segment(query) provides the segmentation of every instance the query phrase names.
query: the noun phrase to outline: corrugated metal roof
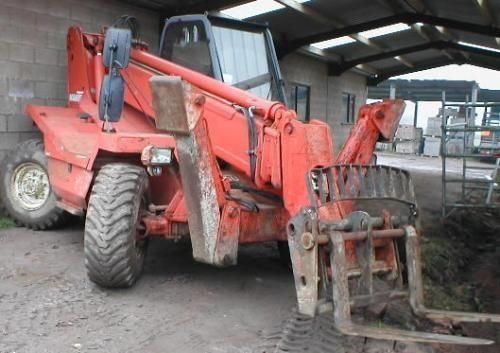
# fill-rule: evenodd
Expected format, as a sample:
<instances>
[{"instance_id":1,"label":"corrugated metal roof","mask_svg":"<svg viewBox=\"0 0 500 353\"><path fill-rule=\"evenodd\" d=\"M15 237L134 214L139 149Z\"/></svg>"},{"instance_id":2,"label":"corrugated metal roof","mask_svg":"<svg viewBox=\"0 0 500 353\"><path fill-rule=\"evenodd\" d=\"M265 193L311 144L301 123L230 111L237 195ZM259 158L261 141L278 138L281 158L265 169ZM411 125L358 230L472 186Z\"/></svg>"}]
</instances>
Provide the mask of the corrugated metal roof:
<instances>
[{"instance_id":1,"label":"corrugated metal roof","mask_svg":"<svg viewBox=\"0 0 500 353\"><path fill-rule=\"evenodd\" d=\"M313 56L323 55L323 59L331 64L329 72L335 75L356 67L367 75L370 83L375 84L400 73L405 73L452 63L462 64L466 63L496 69L500 68L500 0L479 1L471 0L313 0L302 3L292 0L273 0L284 6L280 9L250 18L245 20L268 24L274 34L279 55L284 56L293 51L310 52L309 45L320 41L348 36L353 43L322 49L314 48ZM122 0L122 1L162 11L165 16L208 11L218 11L229 7L251 2L250 0ZM366 31L397 23L407 23L411 29L378 37L366 36ZM463 42L484 47L469 48Z\"/></svg>"}]
</instances>

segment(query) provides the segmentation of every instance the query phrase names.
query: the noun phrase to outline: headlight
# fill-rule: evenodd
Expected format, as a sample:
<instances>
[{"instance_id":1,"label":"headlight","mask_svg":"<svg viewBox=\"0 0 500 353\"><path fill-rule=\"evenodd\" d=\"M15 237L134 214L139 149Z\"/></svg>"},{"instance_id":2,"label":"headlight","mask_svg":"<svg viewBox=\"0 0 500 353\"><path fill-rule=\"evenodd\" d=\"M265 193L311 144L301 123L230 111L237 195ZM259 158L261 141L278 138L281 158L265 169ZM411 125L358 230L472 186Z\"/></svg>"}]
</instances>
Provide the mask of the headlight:
<instances>
[{"instance_id":1,"label":"headlight","mask_svg":"<svg viewBox=\"0 0 500 353\"><path fill-rule=\"evenodd\" d=\"M169 164L171 163L172 159L172 150L167 148L153 148L150 161L152 165Z\"/></svg>"},{"instance_id":2,"label":"headlight","mask_svg":"<svg viewBox=\"0 0 500 353\"><path fill-rule=\"evenodd\" d=\"M161 165L169 165L172 161L173 152L171 148L161 148L154 146L149 145L142 152L141 159L142 163L146 166Z\"/></svg>"}]
</instances>

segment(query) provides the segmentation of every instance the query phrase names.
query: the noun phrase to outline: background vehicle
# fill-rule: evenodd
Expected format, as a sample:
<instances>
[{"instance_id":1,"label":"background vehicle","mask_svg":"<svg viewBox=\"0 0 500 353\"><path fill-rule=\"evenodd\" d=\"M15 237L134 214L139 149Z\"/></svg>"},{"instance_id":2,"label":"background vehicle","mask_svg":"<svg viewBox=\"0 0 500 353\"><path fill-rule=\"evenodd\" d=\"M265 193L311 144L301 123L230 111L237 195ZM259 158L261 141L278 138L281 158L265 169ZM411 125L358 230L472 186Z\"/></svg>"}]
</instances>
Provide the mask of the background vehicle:
<instances>
[{"instance_id":1,"label":"background vehicle","mask_svg":"<svg viewBox=\"0 0 500 353\"><path fill-rule=\"evenodd\" d=\"M486 159L494 161L500 157L500 131L482 131L479 146L478 145L479 152ZM500 127L500 107L492 107L485 109L482 121L482 125L488 127Z\"/></svg>"},{"instance_id":2,"label":"background vehicle","mask_svg":"<svg viewBox=\"0 0 500 353\"><path fill-rule=\"evenodd\" d=\"M385 339L470 344L489 344L491 340L360 326L351 321L351 309L408 297L414 313L428 318L461 321L500 320L495 315L440 312L424 308L418 235L415 227L418 211L410 176L404 170L369 164L378 139L392 139L404 109L404 102L395 99L362 106L357 122L339 154L334 156L329 125L314 119L307 123L298 120L295 112L286 108L283 84L269 31L262 26L199 15L172 17L166 22L159 56L148 53L146 44L140 41L134 20L125 16L117 25L125 28L111 28L104 34L83 33L78 27L71 27L68 34L68 107L27 106L27 112L43 133L43 143L31 141L20 146L6 160L1 173L0 195L8 212L20 223L36 229L49 228L63 221L65 213L86 214L84 247L87 272L92 281L104 287L128 287L137 280L142 270L148 239L153 235L167 238L190 237L195 260L217 266L236 265L238 244L272 241L288 242L300 312L309 315L332 309L336 328L345 334ZM375 291L374 280L386 281L386 291Z\"/></svg>"}]
</instances>

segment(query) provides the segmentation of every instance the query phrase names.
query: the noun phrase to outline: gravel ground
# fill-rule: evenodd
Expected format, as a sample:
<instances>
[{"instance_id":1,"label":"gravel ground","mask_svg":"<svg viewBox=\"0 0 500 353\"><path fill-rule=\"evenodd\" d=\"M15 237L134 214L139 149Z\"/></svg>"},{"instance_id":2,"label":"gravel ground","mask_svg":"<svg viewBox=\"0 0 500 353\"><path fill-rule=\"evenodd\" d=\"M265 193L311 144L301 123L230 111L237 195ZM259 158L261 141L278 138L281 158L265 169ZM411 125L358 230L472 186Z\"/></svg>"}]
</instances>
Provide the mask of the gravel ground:
<instances>
[{"instance_id":1,"label":"gravel ground","mask_svg":"<svg viewBox=\"0 0 500 353\"><path fill-rule=\"evenodd\" d=\"M262 331L278 325L294 305L294 290L291 275L279 261L277 251L272 245L244 248L240 253L240 265L227 269L218 269L195 263L191 258L189 244L156 240L151 242L144 275L133 289L109 291L100 289L87 280L83 265L82 225L73 229L54 232L34 232L19 228L0 232L0 352L48 352L52 353L61 352L208 352L212 353L249 352L259 342Z\"/></svg>"}]
</instances>

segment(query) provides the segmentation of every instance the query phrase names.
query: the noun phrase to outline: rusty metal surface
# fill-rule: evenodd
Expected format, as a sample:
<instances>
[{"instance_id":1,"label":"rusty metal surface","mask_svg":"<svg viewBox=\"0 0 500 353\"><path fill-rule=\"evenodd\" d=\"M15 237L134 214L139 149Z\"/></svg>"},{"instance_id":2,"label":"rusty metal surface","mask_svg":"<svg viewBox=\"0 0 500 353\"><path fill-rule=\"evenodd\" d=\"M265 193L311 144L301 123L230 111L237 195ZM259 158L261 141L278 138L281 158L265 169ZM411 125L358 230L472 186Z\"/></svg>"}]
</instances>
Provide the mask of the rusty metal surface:
<instances>
[{"instance_id":1,"label":"rusty metal surface","mask_svg":"<svg viewBox=\"0 0 500 353\"><path fill-rule=\"evenodd\" d=\"M176 139L176 149L185 200L188 207L188 219L194 259L198 261L219 266L225 266L236 262L236 253L238 233L230 235L236 236L236 242L232 241L232 247L228 247L228 234L224 231L221 237L218 232L221 228L221 219L220 208L225 199L221 176L211 146L206 125L201 118L204 100L202 95L190 85L182 82L180 78L160 76L150 80L153 93L153 105L156 110L158 128L162 129L174 135ZM169 121L171 114L177 114L172 123ZM217 246L220 239L224 241L221 246ZM172 102L174 97L178 102Z\"/></svg>"},{"instance_id":2,"label":"rusty metal surface","mask_svg":"<svg viewBox=\"0 0 500 353\"><path fill-rule=\"evenodd\" d=\"M439 322L443 322L455 324L463 323L468 322L472 322L481 323L481 322L488 323L486 322L500 323L500 315L495 314L468 312L449 311L429 309L425 308L420 308L417 313L421 316L433 321Z\"/></svg>"},{"instance_id":3,"label":"rusty metal surface","mask_svg":"<svg viewBox=\"0 0 500 353\"><path fill-rule=\"evenodd\" d=\"M404 236L404 232L400 229L388 229L384 230L372 230L371 233L373 239L395 238ZM364 240L368 237L368 231L356 231L354 232L347 232L343 233L345 241Z\"/></svg>"},{"instance_id":4,"label":"rusty metal surface","mask_svg":"<svg viewBox=\"0 0 500 353\"><path fill-rule=\"evenodd\" d=\"M387 340L398 341L422 342L429 343L455 344L464 345L488 345L494 343L491 340L458 336L440 334L423 332L384 328L378 328L350 323L348 324L336 324L335 327L342 333L347 335L364 337Z\"/></svg>"},{"instance_id":5,"label":"rusty metal surface","mask_svg":"<svg viewBox=\"0 0 500 353\"><path fill-rule=\"evenodd\" d=\"M180 134L187 135L191 132L197 123L201 115L201 111L191 105L196 102L191 102L190 97L191 86L184 83L180 77L170 76L154 76L150 79L150 83L152 90L152 95L153 109L157 112L155 121L158 129L163 130L176 135ZM162 115L157 113L162 111ZM203 102L197 102L198 105Z\"/></svg>"},{"instance_id":6,"label":"rusty metal surface","mask_svg":"<svg viewBox=\"0 0 500 353\"><path fill-rule=\"evenodd\" d=\"M332 274L332 297L334 305L333 308L333 317L336 325L348 324L351 320L351 310L350 305L349 290L345 243L342 234L339 232L331 232L330 236L331 238L330 262Z\"/></svg>"},{"instance_id":7,"label":"rusty metal surface","mask_svg":"<svg viewBox=\"0 0 500 353\"><path fill-rule=\"evenodd\" d=\"M337 330L346 335L388 340L470 345L486 345L494 342L488 340L424 332L410 331L388 328L378 328L356 324L351 319L351 308L371 305L377 303L385 303L389 301L409 297L410 305L416 313L429 318L436 316L443 321L448 312L428 311L423 305L423 287L421 273L420 250L418 237L414 227L406 226L402 229L405 233L409 290L396 289L384 292L374 292L373 285L373 279L374 273L373 266L375 259L373 252L373 243L368 242L371 237L373 223L377 223L377 219L364 212L353 212L347 219L345 227L354 231L365 230L366 236L361 239L356 239L357 256L360 268L360 274L357 282L358 286L357 291L358 295L351 295L348 277L346 242L344 232L330 230L329 234L331 247L330 251L331 283L334 324ZM456 313L451 313L448 317L464 319L470 318L474 321L490 320L496 322L500 317L496 315ZM395 237L401 232L394 232Z\"/></svg>"},{"instance_id":8,"label":"rusty metal surface","mask_svg":"<svg viewBox=\"0 0 500 353\"><path fill-rule=\"evenodd\" d=\"M319 279L318 268L318 246L316 242L304 247L302 235L318 228L312 225L316 220L316 215L311 209L305 209L289 221L287 228L288 242L289 246L297 297L299 312L306 315L311 316L315 316L318 300L318 283ZM318 234L312 234L313 238Z\"/></svg>"},{"instance_id":9,"label":"rusty metal surface","mask_svg":"<svg viewBox=\"0 0 500 353\"><path fill-rule=\"evenodd\" d=\"M365 212L358 211L352 213L349 217L353 225L353 231L361 230L366 227L366 236L364 239L356 241L356 251L358 262L360 269L360 277L358 281L358 292L361 294L373 294L373 267L375 260L373 236L373 226L371 222L371 218L369 214Z\"/></svg>"},{"instance_id":10,"label":"rusty metal surface","mask_svg":"<svg viewBox=\"0 0 500 353\"><path fill-rule=\"evenodd\" d=\"M205 159L203 155L203 147L194 139L190 136L179 136L176 138L177 144L176 149L179 161L180 172L183 183L184 196L188 207L188 221L193 249L193 256L196 260L210 264L214 261L213 257L218 230L220 226L220 221L219 206L217 202L217 194L214 181L210 172L207 168Z\"/></svg>"},{"instance_id":11,"label":"rusty metal surface","mask_svg":"<svg viewBox=\"0 0 500 353\"><path fill-rule=\"evenodd\" d=\"M409 296L407 291L394 290L388 291L375 293L367 295L358 295L351 297L350 304L352 308L359 307L365 307L374 304L383 303L387 303L393 300L405 299Z\"/></svg>"},{"instance_id":12,"label":"rusty metal surface","mask_svg":"<svg viewBox=\"0 0 500 353\"><path fill-rule=\"evenodd\" d=\"M312 204L320 206L330 202L336 202L350 200L360 200L381 199L399 201L407 204L415 209L417 204L413 184L409 172L405 170L388 166L376 165L334 165L329 167L312 169L308 178L310 194Z\"/></svg>"},{"instance_id":13,"label":"rusty metal surface","mask_svg":"<svg viewBox=\"0 0 500 353\"><path fill-rule=\"evenodd\" d=\"M221 215L220 228L218 232L218 238L216 242L214 257L214 261L216 264L220 264L224 266L236 265L237 263L238 248L240 232L240 223L241 211L238 204L234 202L228 202L224 207Z\"/></svg>"}]
</instances>

